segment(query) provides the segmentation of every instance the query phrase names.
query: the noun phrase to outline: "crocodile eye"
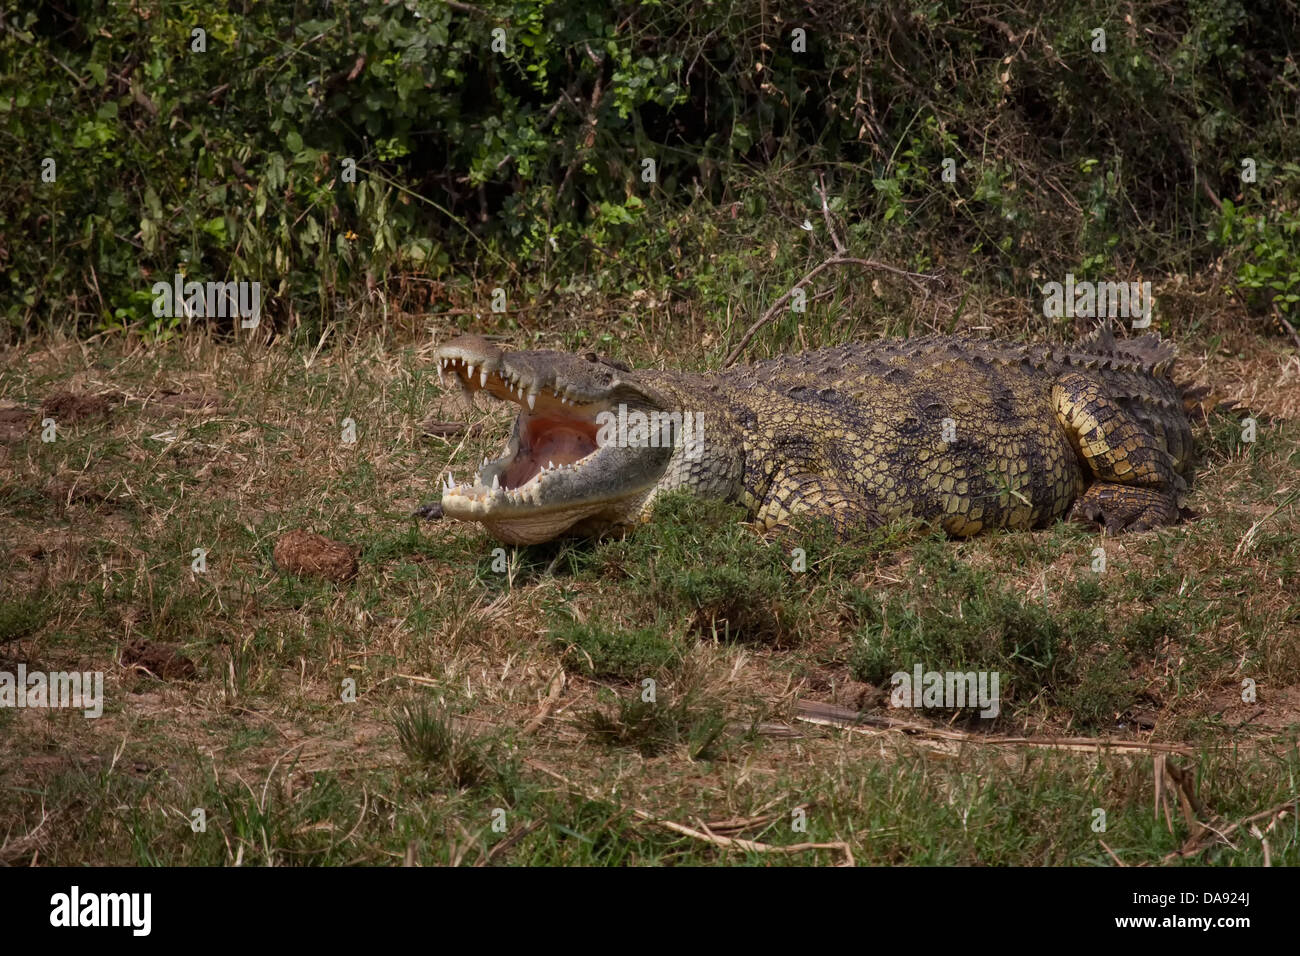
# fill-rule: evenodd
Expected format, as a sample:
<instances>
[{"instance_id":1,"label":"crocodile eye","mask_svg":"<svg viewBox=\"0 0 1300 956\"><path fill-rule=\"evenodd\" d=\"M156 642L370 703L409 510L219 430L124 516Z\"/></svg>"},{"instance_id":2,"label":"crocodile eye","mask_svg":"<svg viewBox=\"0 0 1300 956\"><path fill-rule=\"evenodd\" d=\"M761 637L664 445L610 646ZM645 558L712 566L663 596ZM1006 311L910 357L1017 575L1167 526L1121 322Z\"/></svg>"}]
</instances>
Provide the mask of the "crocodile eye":
<instances>
[{"instance_id":1,"label":"crocodile eye","mask_svg":"<svg viewBox=\"0 0 1300 956\"><path fill-rule=\"evenodd\" d=\"M587 361L593 363L598 363L599 359L595 352L587 352L582 355L582 358Z\"/></svg>"}]
</instances>

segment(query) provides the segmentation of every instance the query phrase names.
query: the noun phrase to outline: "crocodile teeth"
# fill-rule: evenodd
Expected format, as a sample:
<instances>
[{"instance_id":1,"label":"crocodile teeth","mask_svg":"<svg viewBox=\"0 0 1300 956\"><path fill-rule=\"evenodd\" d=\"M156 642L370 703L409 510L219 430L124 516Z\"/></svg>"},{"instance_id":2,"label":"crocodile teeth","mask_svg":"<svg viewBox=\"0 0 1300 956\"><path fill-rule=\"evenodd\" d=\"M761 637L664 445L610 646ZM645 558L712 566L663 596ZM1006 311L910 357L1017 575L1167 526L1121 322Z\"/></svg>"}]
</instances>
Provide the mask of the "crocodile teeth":
<instances>
[{"instance_id":1,"label":"crocodile teeth","mask_svg":"<svg viewBox=\"0 0 1300 956\"><path fill-rule=\"evenodd\" d=\"M548 461L547 470L554 470L556 466L555 466L553 461Z\"/></svg>"},{"instance_id":2,"label":"crocodile teeth","mask_svg":"<svg viewBox=\"0 0 1300 956\"><path fill-rule=\"evenodd\" d=\"M492 490L495 492L500 490L500 483L498 475L494 475L492 483Z\"/></svg>"},{"instance_id":3,"label":"crocodile teeth","mask_svg":"<svg viewBox=\"0 0 1300 956\"><path fill-rule=\"evenodd\" d=\"M471 363L467 365L467 380L472 380L474 376L475 372L475 366Z\"/></svg>"},{"instance_id":4,"label":"crocodile teeth","mask_svg":"<svg viewBox=\"0 0 1300 956\"><path fill-rule=\"evenodd\" d=\"M485 388L486 387L489 374L488 370L485 365L481 372L480 379L480 386Z\"/></svg>"},{"instance_id":5,"label":"crocodile teeth","mask_svg":"<svg viewBox=\"0 0 1300 956\"><path fill-rule=\"evenodd\" d=\"M535 410L535 406L538 392L534 391L527 392L527 401L530 411Z\"/></svg>"}]
</instances>

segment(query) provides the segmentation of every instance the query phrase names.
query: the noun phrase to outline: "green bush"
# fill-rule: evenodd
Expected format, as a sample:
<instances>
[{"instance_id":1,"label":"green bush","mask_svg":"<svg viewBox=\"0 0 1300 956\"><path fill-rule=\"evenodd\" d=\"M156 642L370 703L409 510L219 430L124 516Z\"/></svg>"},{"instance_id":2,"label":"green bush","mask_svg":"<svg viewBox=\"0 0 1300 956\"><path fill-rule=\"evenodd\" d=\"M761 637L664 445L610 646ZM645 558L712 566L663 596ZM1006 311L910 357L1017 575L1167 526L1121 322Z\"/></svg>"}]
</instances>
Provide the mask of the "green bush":
<instances>
[{"instance_id":1,"label":"green bush","mask_svg":"<svg viewBox=\"0 0 1300 956\"><path fill-rule=\"evenodd\" d=\"M642 4L544 0L264 2L231 9L198 2L99 4L76 0L3 14L0 91L7 177L0 195L0 302L9 330L130 328L164 338L184 321L153 316L151 284L174 276L262 282L270 320L307 327L350 318L376 287L391 303L439 310L467 302L481 308L493 286L531 300L580 271L624 289L659 280L712 295L711 273L752 270L734 251L770 246L781 271L800 269L800 244L774 241L773 227L822 222L812 185L826 173L849 241L923 268L942 259L1028 294L1038 273L1132 265L1185 270L1210 263L1221 250L1204 236L1218 214L1205 193L1264 210L1264 256L1241 273L1246 289L1271 289L1289 309L1294 291L1294 209L1271 206L1287 188L1284 160L1296 153L1292 114L1297 69L1289 47L1300 13L1283 2L1137 2L1121 18L1101 0L989 11L957 2L824 3L815 12L790 0L679 0ZM1243 154L1278 172L1246 187L1237 183ZM1094 52L1096 29L1106 29L1106 52ZM956 182L944 182L945 159L955 163ZM1239 243L1236 223L1218 238Z\"/></svg>"},{"instance_id":2,"label":"green bush","mask_svg":"<svg viewBox=\"0 0 1300 956\"><path fill-rule=\"evenodd\" d=\"M1235 275L1236 292L1252 312L1266 315L1273 311L1284 320L1300 321L1300 217L1294 207L1288 210L1276 208L1252 213L1244 212L1226 199L1212 234L1219 243L1236 253L1239 261ZM1300 166L1288 162L1278 171L1300 188Z\"/></svg>"}]
</instances>

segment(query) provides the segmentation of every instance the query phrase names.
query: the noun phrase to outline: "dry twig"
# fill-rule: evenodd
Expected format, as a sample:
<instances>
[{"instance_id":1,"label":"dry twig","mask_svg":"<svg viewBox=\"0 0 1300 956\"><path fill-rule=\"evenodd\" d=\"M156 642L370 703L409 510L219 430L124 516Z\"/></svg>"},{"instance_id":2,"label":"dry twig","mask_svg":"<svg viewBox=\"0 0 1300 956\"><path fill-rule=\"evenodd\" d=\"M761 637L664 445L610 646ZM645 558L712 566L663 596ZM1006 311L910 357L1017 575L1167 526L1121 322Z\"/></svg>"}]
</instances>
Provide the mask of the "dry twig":
<instances>
[{"instance_id":1,"label":"dry twig","mask_svg":"<svg viewBox=\"0 0 1300 956\"><path fill-rule=\"evenodd\" d=\"M775 845L739 838L722 836L709 831L706 824L702 830L658 817L638 808L630 806L629 810L636 818L679 834L726 849L735 849L761 853L773 853L790 854L822 849L839 851L845 855L841 866L855 866L855 861L850 847L846 842L840 841L825 843L803 843L788 845ZM602 795L571 780L539 762L530 760L529 766L561 782L573 791L593 800L606 800Z\"/></svg>"},{"instance_id":2,"label":"dry twig","mask_svg":"<svg viewBox=\"0 0 1300 956\"><path fill-rule=\"evenodd\" d=\"M900 720L891 717L862 714L835 705L812 701L798 700L796 719L802 722L835 727L859 733L875 733L883 731L895 731L929 738L987 745L1029 746L1085 752L1122 751L1151 752L1192 756L1193 749L1185 745L1150 741L1120 740L1105 738L1033 736L1002 736L972 733Z\"/></svg>"}]
</instances>

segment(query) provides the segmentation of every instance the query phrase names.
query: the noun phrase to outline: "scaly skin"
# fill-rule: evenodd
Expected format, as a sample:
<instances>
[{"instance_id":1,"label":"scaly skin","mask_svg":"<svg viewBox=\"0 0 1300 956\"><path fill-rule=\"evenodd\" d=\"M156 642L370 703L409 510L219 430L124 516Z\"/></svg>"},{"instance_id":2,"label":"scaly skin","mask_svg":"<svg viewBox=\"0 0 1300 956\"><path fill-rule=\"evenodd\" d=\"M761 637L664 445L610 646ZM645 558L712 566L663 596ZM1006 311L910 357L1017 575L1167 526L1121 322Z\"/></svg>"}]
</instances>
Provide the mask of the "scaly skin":
<instances>
[{"instance_id":1,"label":"scaly skin","mask_svg":"<svg viewBox=\"0 0 1300 956\"><path fill-rule=\"evenodd\" d=\"M438 350L439 367L470 392L482 389L522 405L510 450L484 469L475 484L445 489L440 511L453 519L480 521L503 542L534 543L569 533L591 534L649 518L657 494L676 488L739 502L765 527L778 526L803 513L829 520L841 534L907 514L936 522L954 536L970 536L992 528L1030 529L1067 515L1102 522L1108 531L1141 530L1176 521L1191 466L1192 434L1179 389L1168 376L1175 349L1155 335L1118 342L1104 329L1072 347L1018 344L956 335L839 346L712 374L626 369L598 359L557 352L505 352L477 337L462 337ZM703 440L693 448L618 447L593 441L595 414L621 405L632 411L692 412ZM558 450L561 467L527 481ZM527 408L527 392L535 392L536 411ZM506 487L492 492L493 476Z\"/></svg>"}]
</instances>

